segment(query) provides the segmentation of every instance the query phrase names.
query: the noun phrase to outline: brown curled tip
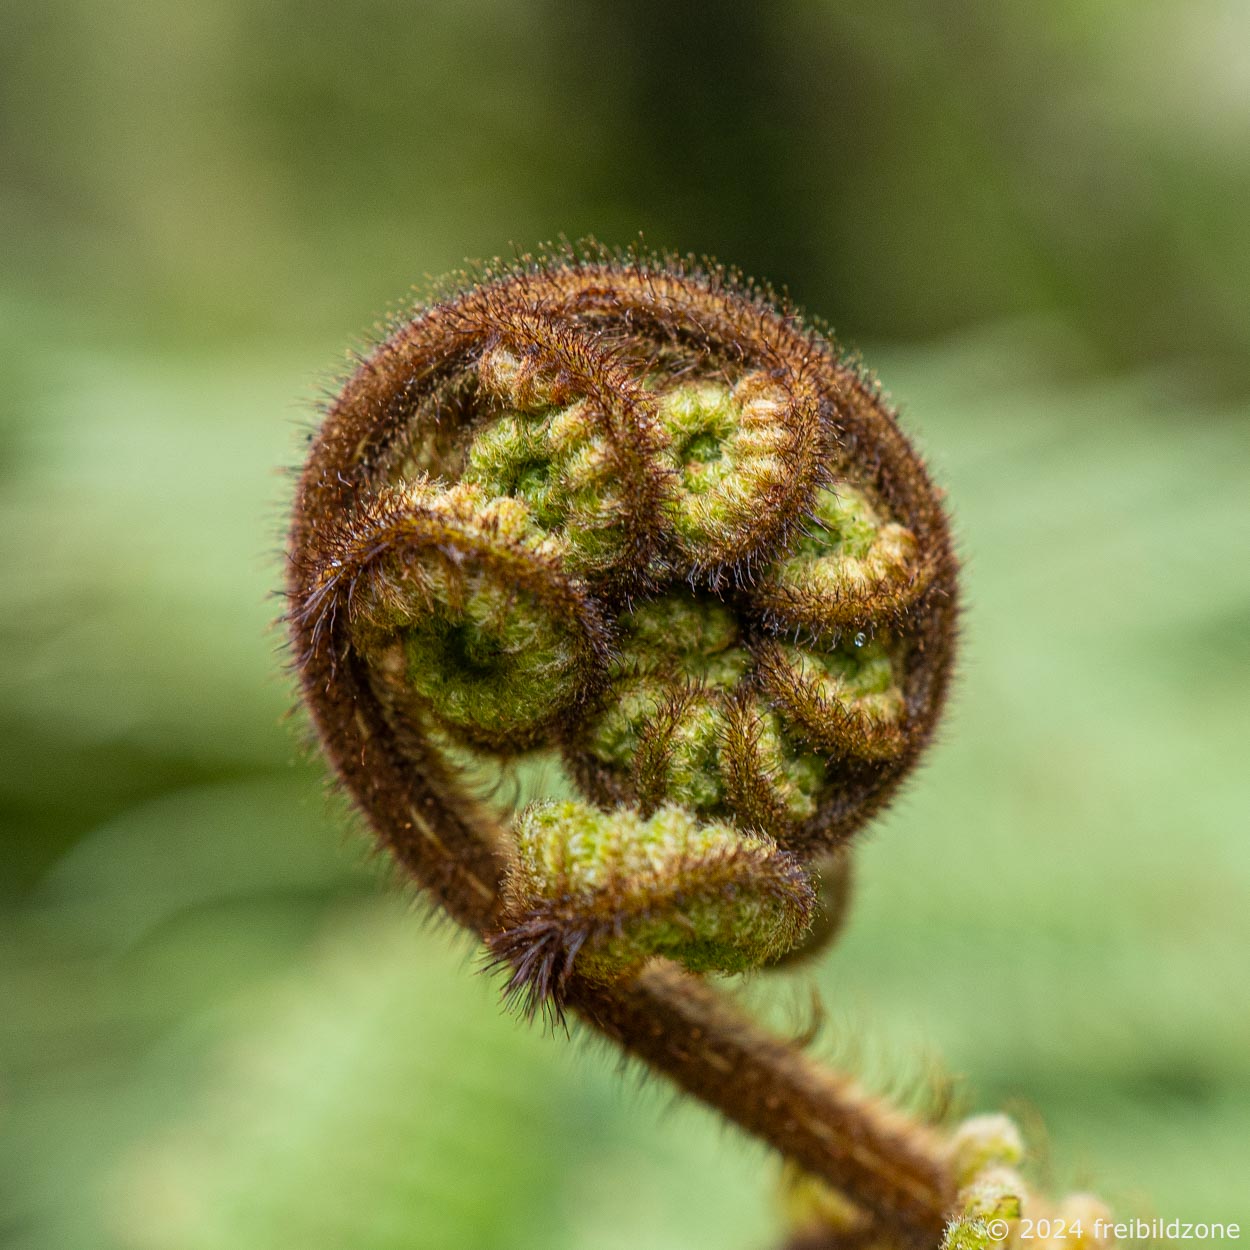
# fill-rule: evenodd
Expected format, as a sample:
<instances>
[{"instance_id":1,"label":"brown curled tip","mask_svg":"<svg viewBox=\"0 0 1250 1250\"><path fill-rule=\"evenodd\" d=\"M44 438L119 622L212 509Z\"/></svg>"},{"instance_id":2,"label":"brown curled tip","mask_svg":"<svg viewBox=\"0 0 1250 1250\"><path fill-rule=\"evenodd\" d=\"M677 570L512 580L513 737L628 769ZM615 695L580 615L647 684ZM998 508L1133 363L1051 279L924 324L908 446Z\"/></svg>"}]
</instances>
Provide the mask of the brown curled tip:
<instances>
[{"instance_id":1,"label":"brown curled tip","mask_svg":"<svg viewBox=\"0 0 1250 1250\"><path fill-rule=\"evenodd\" d=\"M684 804L700 816L766 832L805 858L832 850L886 802L931 737L947 688L956 626L956 563L938 493L875 386L787 306L722 270L663 260L562 256L487 273L405 319L364 359L329 409L300 481L290 548L291 631L306 691L333 756L353 737L387 738L452 796L455 772L439 766L440 735L487 753L559 747L585 797L650 812L666 801ZM328 687L351 685L349 725Z\"/></svg>"},{"instance_id":2,"label":"brown curled tip","mask_svg":"<svg viewBox=\"0 0 1250 1250\"><path fill-rule=\"evenodd\" d=\"M696 977L766 967L819 944L844 912L845 844L893 795L933 735L949 682L956 629L956 563L939 494L875 385L782 300L722 269L675 259L567 253L480 271L392 324L329 403L298 482L288 551L288 627L302 693L336 774L394 858L452 918L481 937L509 974L505 991L529 1012L576 1015L832 1184L841 1185L908 1246L935 1244L953 1195L949 1172L921 1134L907 1134L812 1063L744 1020ZM496 798L535 760L559 782L523 810Z\"/></svg>"},{"instance_id":3,"label":"brown curled tip","mask_svg":"<svg viewBox=\"0 0 1250 1250\"><path fill-rule=\"evenodd\" d=\"M574 963L588 935L584 927L571 927L559 917L536 912L517 920L488 939L488 969L503 969L508 974L503 989L504 1001L518 1006L528 1020L544 1013L551 1023L564 1025L567 987L574 972Z\"/></svg>"}]
</instances>

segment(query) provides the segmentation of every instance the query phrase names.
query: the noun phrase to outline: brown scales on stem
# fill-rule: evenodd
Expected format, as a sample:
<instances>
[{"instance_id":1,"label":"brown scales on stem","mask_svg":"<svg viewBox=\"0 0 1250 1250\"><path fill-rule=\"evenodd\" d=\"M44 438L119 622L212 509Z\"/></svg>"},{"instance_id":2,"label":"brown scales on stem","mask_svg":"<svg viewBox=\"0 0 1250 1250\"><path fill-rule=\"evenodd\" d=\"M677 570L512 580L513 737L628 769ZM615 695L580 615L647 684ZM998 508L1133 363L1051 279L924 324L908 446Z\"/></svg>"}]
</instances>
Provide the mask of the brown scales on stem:
<instances>
[{"instance_id":1,"label":"brown scales on stem","mask_svg":"<svg viewBox=\"0 0 1250 1250\"><path fill-rule=\"evenodd\" d=\"M956 1206L957 1182L945 1141L756 1025L718 991L666 959L630 964L646 940L677 949L692 968L740 966L716 908L742 908L752 883L733 878L717 838L747 838L739 861L774 865L776 875L747 900L752 918L772 906L800 935L810 917L810 874L888 801L930 739L946 692L955 633L956 567L938 494L874 387L788 309L722 270L668 261L566 255L484 274L398 325L357 368L327 412L298 484L288 551L289 630L303 694L333 768L382 843L422 889L511 968L510 991L570 1012L848 1198L885 1245L935 1247ZM599 864L578 861L578 837L559 848L571 867L564 892L533 898L518 873L517 829L472 797L445 749L449 736L473 749L546 745L569 758L590 791L585 822L625 812L677 876L643 904ZM915 557L890 579L862 573L853 604L778 578L776 561L812 530L817 501L847 482L914 543ZM612 667L629 613L660 594L689 598L694 642L677 659L670 703L622 712L596 758L585 753L589 725L625 689ZM780 644L817 634L834 656L828 688L812 693L775 661ZM508 454L525 441L503 500L465 474L472 451ZM495 678L517 694L515 732L470 731ZM877 632L889 691L878 695L851 642L850 624ZM465 677L440 708L431 700L430 656L462 656ZM645 810L636 810L634 738L663 746L646 764ZM525 699L556 684L560 714L524 723ZM733 619L723 640L703 645L720 603ZM674 826L692 849L664 859ZM714 421L737 422L733 439L713 436ZM545 842L527 850L541 875ZM687 418L709 429L673 433Z\"/></svg>"}]
</instances>

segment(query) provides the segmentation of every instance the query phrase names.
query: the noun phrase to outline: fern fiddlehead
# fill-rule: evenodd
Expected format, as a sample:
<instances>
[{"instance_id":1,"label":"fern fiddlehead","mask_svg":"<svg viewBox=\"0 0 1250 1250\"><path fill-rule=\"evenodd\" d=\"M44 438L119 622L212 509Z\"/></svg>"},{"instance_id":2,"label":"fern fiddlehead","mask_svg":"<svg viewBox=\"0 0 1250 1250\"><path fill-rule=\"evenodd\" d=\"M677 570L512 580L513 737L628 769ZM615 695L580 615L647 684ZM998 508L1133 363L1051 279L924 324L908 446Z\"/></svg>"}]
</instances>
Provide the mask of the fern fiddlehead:
<instances>
[{"instance_id":1,"label":"fern fiddlehead","mask_svg":"<svg viewBox=\"0 0 1250 1250\"><path fill-rule=\"evenodd\" d=\"M741 971L791 957L832 926L819 901L845 885L848 840L887 802L931 738L949 680L956 621L956 564L938 494L872 383L768 295L712 267L572 254L483 273L399 324L357 368L329 409L299 481L289 548L290 631L304 695L334 769L386 847L451 916L485 940L528 1009L570 1010L846 1196L860 1219L898 1245L935 1245L965 1183L937 1134L881 1107L792 1047L760 1030L692 972ZM542 758L563 781L551 794L510 813L482 796L480 779Z\"/></svg>"}]
</instances>

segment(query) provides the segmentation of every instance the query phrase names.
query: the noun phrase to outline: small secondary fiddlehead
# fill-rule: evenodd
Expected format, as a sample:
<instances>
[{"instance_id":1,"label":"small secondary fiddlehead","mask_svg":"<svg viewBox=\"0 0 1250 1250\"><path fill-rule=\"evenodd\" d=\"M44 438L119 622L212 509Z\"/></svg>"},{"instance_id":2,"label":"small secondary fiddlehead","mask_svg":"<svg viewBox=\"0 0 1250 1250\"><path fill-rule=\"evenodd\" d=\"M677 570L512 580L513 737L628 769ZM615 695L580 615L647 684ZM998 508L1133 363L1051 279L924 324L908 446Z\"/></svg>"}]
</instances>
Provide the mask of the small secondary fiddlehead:
<instances>
[{"instance_id":1,"label":"small secondary fiddlehead","mask_svg":"<svg viewBox=\"0 0 1250 1250\"><path fill-rule=\"evenodd\" d=\"M567 254L480 273L399 323L359 365L328 410L299 481L289 548L290 631L303 691L330 760L384 845L451 916L485 940L527 1008L574 1012L845 1195L859 1218L900 1245L935 1245L964 1185L946 1144L757 1028L692 973L740 971L792 958L835 928L845 901L850 839L891 797L932 736L949 680L956 621L956 564L938 494L873 383L768 294L720 270L665 260ZM534 777L538 760L555 783L519 811L495 799L503 780Z\"/></svg>"}]
</instances>

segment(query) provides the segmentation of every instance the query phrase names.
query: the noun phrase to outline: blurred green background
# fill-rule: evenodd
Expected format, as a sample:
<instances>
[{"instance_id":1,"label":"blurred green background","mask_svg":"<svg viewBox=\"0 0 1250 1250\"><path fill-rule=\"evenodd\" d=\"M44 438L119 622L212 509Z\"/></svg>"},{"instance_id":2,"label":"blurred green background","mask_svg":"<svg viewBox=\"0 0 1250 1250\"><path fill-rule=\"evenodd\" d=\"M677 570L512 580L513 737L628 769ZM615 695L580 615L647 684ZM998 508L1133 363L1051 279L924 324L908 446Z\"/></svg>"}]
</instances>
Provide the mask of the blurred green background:
<instances>
[{"instance_id":1,"label":"blurred green background","mask_svg":"<svg viewBox=\"0 0 1250 1250\"><path fill-rule=\"evenodd\" d=\"M468 945L427 923L324 791L321 765L304 750L273 621L287 480L315 399L343 365L343 349L423 276L565 233L715 254L788 289L873 363L949 491L968 570L963 673L943 740L925 771L862 847L856 909L844 941L817 969L747 987L762 1010L800 1027L817 986L829 1015L818 1047L901 1099L926 1099L935 1067L954 1075L966 1109L1010 1106L1028 1128L1045 1183L1096 1187L1127 1215L1250 1221L1250 259L1250 9L1240 0L1062 0L1037 6L888 0L700 6L487 0L431 5L233 0L48 0L0 7L0 560L0 785L0 1245L28 1250L760 1247L773 1240L775 1165L766 1152L610 1060L504 1016Z\"/></svg>"}]
</instances>

